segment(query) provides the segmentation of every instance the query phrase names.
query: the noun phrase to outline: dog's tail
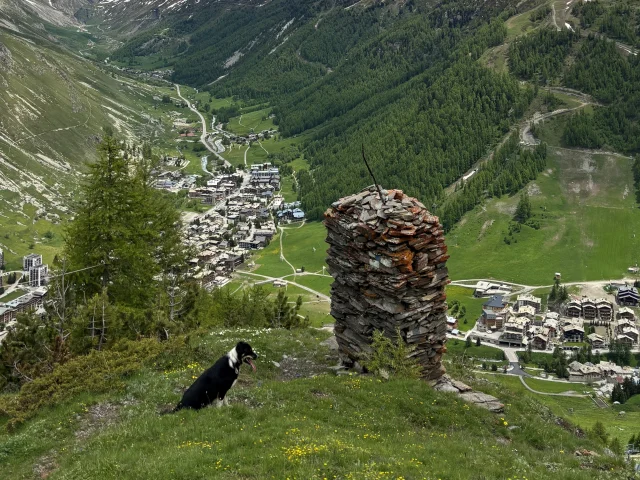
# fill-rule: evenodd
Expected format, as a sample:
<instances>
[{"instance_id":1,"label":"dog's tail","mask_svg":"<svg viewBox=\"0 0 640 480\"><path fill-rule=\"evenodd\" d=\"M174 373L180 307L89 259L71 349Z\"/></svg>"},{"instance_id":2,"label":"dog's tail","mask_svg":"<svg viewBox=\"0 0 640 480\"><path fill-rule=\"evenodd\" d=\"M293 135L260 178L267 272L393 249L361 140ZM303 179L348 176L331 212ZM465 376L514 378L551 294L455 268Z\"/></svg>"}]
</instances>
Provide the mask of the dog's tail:
<instances>
[{"instance_id":1,"label":"dog's tail","mask_svg":"<svg viewBox=\"0 0 640 480\"><path fill-rule=\"evenodd\" d=\"M173 408L165 409L159 412L160 415L164 415L168 414L175 413L184 408L181 402L180 402Z\"/></svg>"}]
</instances>

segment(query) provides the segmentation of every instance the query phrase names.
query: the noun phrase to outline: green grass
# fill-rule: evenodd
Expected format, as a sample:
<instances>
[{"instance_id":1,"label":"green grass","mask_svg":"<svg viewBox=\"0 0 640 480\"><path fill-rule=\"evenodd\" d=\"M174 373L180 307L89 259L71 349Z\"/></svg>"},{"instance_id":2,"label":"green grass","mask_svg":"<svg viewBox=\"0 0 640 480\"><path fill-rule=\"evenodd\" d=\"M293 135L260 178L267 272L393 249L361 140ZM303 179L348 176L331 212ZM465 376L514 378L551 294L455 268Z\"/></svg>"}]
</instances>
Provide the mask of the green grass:
<instances>
[{"instance_id":1,"label":"green grass","mask_svg":"<svg viewBox=\"0 0 640 480\"><path fill-rule=\"evenodd\" d=\"M581 102L573 96L566 94L558 92L553 92L553 96L557 98L563 102L563 105L561 105L557 108L574 108L580 106L582 102ZM542 95L542 89L541 92Z\"/></svg>"},{"instance_id":2,"label":"green grass","mask_svg":"<svg viewBox=\"0 0 640 480\"><path fill-rule=\"evenodd\" d=\"M310 320L310 326L315 327L322 327L323 325L330 324L335 322L334 318L330 314L330 306L329 302L311 302L303 304L299 311L299 315L308 316Z\"/></svg>"},{"instance_id":3,"label":"green grass","mask_svg":"<svg viewBox=\"0 0 640 480\"><path fill-rule=\"evenodd\" d=\"M12 292L8 294L1 296L0 297L0 303L6 303L19 297L26 294L27 292L21 289L17 289ZM4 288L7 288L6 284ZM19 282L19 277L18 280Z\"/></svg>"},{"instance_id":4,"label":"green grass","mask_svg":"<svg viewBox=\"0 0 640 480\"><path fill-rule=\"evenodd\" d=\"M487 50L483 53L479 59L479 62L486 67L494 70L499 73L508 73L508 61L507 57L508 53L508 44L503 44Z\"/></svg>"},{"instance_id":5,"label":"green grass","mask_svg":"<svg viewBox=\"0 0 640 480\"><path fill-rule=\"evenodd\" d=\"M264 109L255 111L236 117L230 119L227 127L229 131L238 135L246 135L250 133L259 133L260 131L276 128L272 120L268 118L271 110L269 107Z\"/></svg>"},{"instance_id":6,"label":"green grass","mask_svg":"<svg viewBox=\"0 0 640 480\"><path fill-rule=\"evenodd\" d=\"M593 388L581 383L569 383L543 380L532 378L526 378L524 379L528 386L537 391L545 393L562 393L572 391L583 395L585 391L591 392Z\"/></svg>"},{"instance_id":7,"label":"green grass","mask_svg":"<svg viewBox=\"0 0 640 480\"><path fill-rule=\"evenodd\" d=\"M451 257L448 264L452 279L475 278L492 278L534 285L551 285L555 272L560 272L565 282L620 278L625 275L627 267L639 261L640 241L640 211L635 204L630 160L610 155L590 155L578 152L550 147L547 170L529 185L534 215L541 225L539 231L523 225L521 233L515 235L517 243L506 244L504 240L519 196L492 199L465 215L461 221L447 236Z\"/></svg>"},{"instance_id":8,"label":"green grass","mask_svg":"<svg viewBox=\"0 0 640 480\"><path fill-rule=\"evenodd\" d=\"M509 42L513 40L518 36L529 33L537 28L544 20L536 22L530 20L531 13L541 7L537 7L533 9L512 17L506 21L507 33L507 41Z\"/></svg>"},{"instance_id":9,"label":"green grass","mask_svg":"<svg viewBox=\"0 0 640 480\"><path fill-rule=\"evenodd\" d=\"M526 365L537 367L537 365L542 364L547 360L551 360L553 354L533 351L531 353L531 362ZM517 354L519 359L526 352L522 351L518 351Z\"/></svg>"},{"instance_id":10,"label":"green grass","mask_svg":"<svg viewBox=\"0 0 640 480\"><path fill-rule=\"evenodd\" d=\"M284 197L284 202L293 202L297 200L297 192L293 192L293 187L294 181L292 176L287 176L281 179L281 190L280 194Z\"/></svg>"},{"instance_id":11,"label":"green grass","mask_svg":"<svg viewBox=\"0 0 640 480\"><path fill-rule=\"evenodd\" d=\"M600 408L589 398L582 398L555 396L539 395L526 390L517 377L513 376L496 375L490 376L486 375L486 380L482 383L483 387L488 390L487 383L492 383L495 387L494 391L504 392L509 391L525 399L530 399L541 404L550 409L553 414L564 418L573 424L578 426L584 430L591 430L595 423L599 421L603 423L610 437L617 437L624 446L632 435L637 434L640 420L640 411L633 411L622 408ZM628 411L625 415L618 415L619 410Z\"/></svg>"},{"instance_id":12,"label":"green grass","mask_svg":"<svg viewBox=\"0 0 640 480\"><path fill-rule=\"evenodd\" d=\"M580 439L545 419L523 396L504 389L500 392L507 404L505 413L498 415L464 403L451 394L435 392L425 382L413 380L381 381L373 377L323 375L336 359L320 343L326 334L315 330L287 331L244 330L192 335L191 345L171 366L145 369L125 380L124 393L108 395L81 394L62 404L46 409L13 434L0 433L0 457L3 461L3 477L19 480L34 478L34 472L44 472L49 479L119 478L123 480L185 478L247 479L284 478L313 479L333 478L348 479L469 479L469 471L482 478L547 478L551 463L556 478L569 479L614 479L627 477L623 461L601 456L586 464L571 453L578 448L602 449L589 439ZM248 340L260 354L255 375L243 369L238 383L230 393L231 406L159 416L159 407L176 404L180 393L204 368L239 339ZM110 406L111 415L96 415L96 411L106 412ZM518 425L519 429L509 430L508 425Z\"/></svg>"},{"instance_id":13,"label":"green grass","mask_svg":"<svg viewBox=\"0 0 640 480\"><path fill-rule=\"evenodd\" d=\"M241 294L245 289L256 285L256 281L260 282L259 285L268 292L270 297L276 297L279 291L283 290L287 296L290 303L294 303L300 295L303 302L298 314L304 316L308 316L312 327L320 327L329 323L334 323L334 319L330 314L330 302L320 298L320 299L314 294L304 289L290 284L285 287L274 287L271 281L264 283L256 277L240 276L241 280L232 281L223 288L233 293ZM311 276L301 277L302 276L295 277L291 276L286 279L319 291L328 294L330 288L321 282L299 281L305 279L311 279Z\"/></svg>"},{"instance_id":14,"label":"green grass","mask_svg":"<svg viewBox=\"0 0 640 480\"><path fill-rule=\"evenodd\" d=\"M293 276L294 275L286 277L287 280L294 281L299 284L303 285L316 291L329 295L330 291L330 287L333 282L333 278L329 276L309 275L301 275Z\"/></svg>"},{"instance_id":15,"label":"green grass","mask_svg":"<svg viewBox=\"0 0 640 480\"><path fill-rule=\"evenodd\" d=\"M233 144L232 146L228 146L226 151L221 155L233 165L237 167L237 166L244 165L244 156L248 146L237 144ZM249 153L247 151L247 165L251 164L249 157Z\"/></svg>"},{"instance_id":16,"label":"green grass","mask_svg":"<svg viewBox=\"0 0 640 480\"><path fill-rule=\"evenodd\" d=\"M286 227L283 242L284 253L286 258L296 269L304 266L307 272L322 272L322 267L326 266L325 259L328 246L324 241L326 236L326 230L321 222L311 222L299 228L293 225ZM254 272L264 275L278 277L295 273L286 262L280 260L280 239L276 236L267 248L261 251L254 261L260 267Z\"/></svg>"},{"instance_id":17,"label":"green grass","mask_svg":"<svg viewBox=\"0 0 640 480\"><path fill-rule=\"evenodd\" d=\"M486 299L481 299L473 297L473 290L466 288L452 285L446 286L447 301L450 307L452 301L456 300L460 302L460 306L465 306L467 323L465 325L462 319L459 320L459 329L462 331L466 331L471 330L482 313L482 305L486 303Z\"/></svg>"},{"instance_id":18,"label":"green grass","mask_svg":"<svg viewBox=\"0 0 640 480\"><path fill-rule=\"evenodd\" d=\"M482 345L478 346L477 347L473 341L471 346L467 348L464 340L452 339L448 340L446 345L448 354L459 357L463 355L467 358L494 360L504 360L504 354L502 350L493 347Z\"/></svg>"}]
</instances>

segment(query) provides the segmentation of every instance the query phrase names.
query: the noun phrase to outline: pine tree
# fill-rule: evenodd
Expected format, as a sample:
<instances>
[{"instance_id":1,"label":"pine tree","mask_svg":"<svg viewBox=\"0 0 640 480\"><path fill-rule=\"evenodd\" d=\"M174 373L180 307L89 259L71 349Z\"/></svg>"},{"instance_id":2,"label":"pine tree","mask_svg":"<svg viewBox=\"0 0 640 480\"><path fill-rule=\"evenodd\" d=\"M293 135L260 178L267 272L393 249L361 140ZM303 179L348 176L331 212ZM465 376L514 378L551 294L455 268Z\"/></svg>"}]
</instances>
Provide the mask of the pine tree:
<instances>
[{"instance_id":1,"label":"pine tree","mask_svg":"<svg viewBox=\"0 0 640 480\"><path fill-rule=\"evenodd\" d=\"M617 437L613 437L609 445L611 450L617 455L622 455L623 453L623 449L622 445L620 441Z\"/></svg>"},{"instance_id":2,"label":"pine tree","mask_svg":"<svg viewBox=\"0 0 640 480\"><path fill-rule=\"evenodd\" d=\"M188 253L182 242L179 214L170 199L152 186L152 159L144 159L134 162L131 155L124 155L120 144L112 137L106 136L98 148L99 154L98 162L88 165L87 181L81 188L80 200L76 206L76 214L66 233L65 254L74 270L86 269L76 275L75 282L88 298L107 288L110 297L115 303L140 307L150 307L165 277L184 268Z\"/></svg>"},{"instance_id":3,"label":"pine tree","mask_svg":"<svg viewBox=\"0 0 640 480\"><path fill-rule=\"evenodd\" d=\"M608 435L606 431L606 429L602 422L598 421L594 424L594 426L592 430L593 435L601 440L606 444L608 441Z\"/></svg>"},{"instance_id":4,"label":"pine tree","mask_svg":"<svg viewBox=\"0 0 640 480\"><path fill-rule=\"evenodd\" d=\"M519 202L516 209L515 216L515 220L520 223L524 223L531 217L532 213L532 209L528 193L525 191L521 194Z\"/></svg>"}]
</instances>

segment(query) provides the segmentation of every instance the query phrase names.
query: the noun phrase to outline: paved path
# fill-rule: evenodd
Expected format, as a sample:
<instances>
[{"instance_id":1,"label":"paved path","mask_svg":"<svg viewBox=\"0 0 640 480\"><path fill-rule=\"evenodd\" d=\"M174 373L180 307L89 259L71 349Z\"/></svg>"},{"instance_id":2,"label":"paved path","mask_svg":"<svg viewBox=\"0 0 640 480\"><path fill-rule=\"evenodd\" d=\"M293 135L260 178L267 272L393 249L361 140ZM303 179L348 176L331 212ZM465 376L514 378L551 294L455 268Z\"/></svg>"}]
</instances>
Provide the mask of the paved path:
<instances>
[{"instance_id":1,"label":"paved path","mask_svg":"<svg viewBox=\"0 0 640 480\"><path fill-rule=\"evenodd\" d=\"M244 162L245 168L247 165L247 154L250 148L250 144L245 151L244 154Z\"/></svg>"},{"instance_id":2,"label":"paved path","mask_svg":"<svg viewBox=\"0 0 640 480\"><path fill-rule=\"evenodd\" d=\"M278 227L280 231L280 236L279 240L280 244L280 259L285 261L291 268L293 272L293 273L295 277L296 271L296 270L294 266L287 260L284 254L283 242L284 232L284 228L282 227Z\"/></svg>"},{"instance_id":3,"label":"paved path","mask_svg":"<svg viewBox=\"0 0 640 480\"><path fill-rule=\"evenodd\" d=\"M568 392L558 393L550 393L537 391L533 389L527 384L522 376L520 376L520 382L524 385L526 389L536 394L542 395L553 396L573 397L576 398L586 398L590 396L588 395ZM583 384L578 384L581 385Z\"/></svg>"},{"instance_id":4,"label":"paved path","mask_svg":"<svg viewBox=\"0 0 640 480\"><path fill-rule=\"evenodd\" d=\"M285 280L288 284L296 286L302 289L314 294L318 297L326 301L330 301L330 297L322 293L300 284L287 280ZM237 274L254 276L262 278L266 280L265 282L256 282L259 283L264 283L271 282L275 280L280 280L283 278L276 277L272 277L254 273L252 272L236 271Z\"/></svg>"},{"instance_id":5,"label":"paved path","mask_svg":"<svg viewBox=\"0 0 640 480\"><path fill-rule=\"evenodd\" d=\"M181 94L179 85L175 83L177 94L187 105L190 110L197 114L201 121L202 127L202 134L200 138L201 143L212 153L219 159L225 162L224 165L228 167L232 165L218 153L217 149L213 147L208 143L207 138L207 127L205 119L201 113L184 97Z\"/></svg>"}]
</instances>

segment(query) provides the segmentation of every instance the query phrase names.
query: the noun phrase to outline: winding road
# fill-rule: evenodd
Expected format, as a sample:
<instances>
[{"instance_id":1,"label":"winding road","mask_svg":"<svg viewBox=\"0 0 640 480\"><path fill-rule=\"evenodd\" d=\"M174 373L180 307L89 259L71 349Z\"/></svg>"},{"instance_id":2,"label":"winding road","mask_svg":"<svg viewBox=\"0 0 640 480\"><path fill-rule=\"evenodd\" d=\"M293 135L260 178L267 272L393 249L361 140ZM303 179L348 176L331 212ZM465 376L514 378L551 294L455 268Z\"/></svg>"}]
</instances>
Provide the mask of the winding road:
<instances>
[{"instance_id":1,"label":"winding road","mask_svg":"<svg viewBox=\"0 0 640 480\"><path fill-rule=\"evenodd\" d=\"M200 119L202 126L202 134L200 138L201 143L213 154L219 159L225 162L225 167L230 167L231 165L228 161L221 156L216 149L209 144L207 140L207 129L206 122L204 117L186 98L181 95L180 88L179 84L174 84L176 88L177 94L187 105L190 110L197 114Z\"/></svg>"}]
</instances>

